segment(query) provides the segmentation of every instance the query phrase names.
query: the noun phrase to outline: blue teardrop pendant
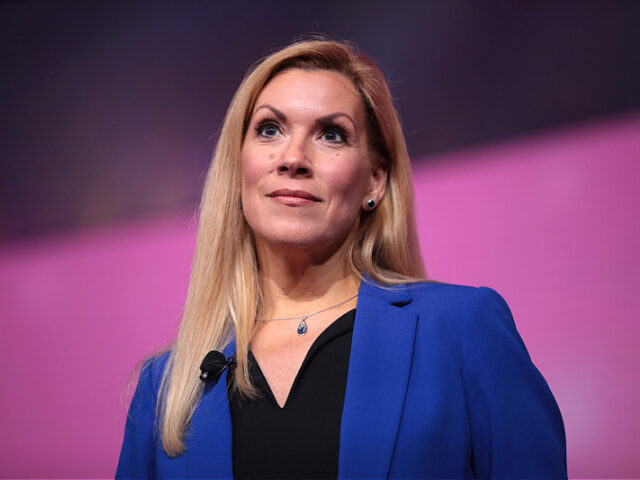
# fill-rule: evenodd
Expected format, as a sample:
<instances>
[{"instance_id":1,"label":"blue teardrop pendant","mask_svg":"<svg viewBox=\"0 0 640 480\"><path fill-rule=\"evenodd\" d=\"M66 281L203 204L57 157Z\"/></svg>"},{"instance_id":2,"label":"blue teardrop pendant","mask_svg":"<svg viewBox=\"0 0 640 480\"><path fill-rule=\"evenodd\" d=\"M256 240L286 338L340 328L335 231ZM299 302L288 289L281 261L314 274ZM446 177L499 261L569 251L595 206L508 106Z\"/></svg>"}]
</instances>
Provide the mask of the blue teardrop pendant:
<instances>
[{"instance_id":1,"label":"blue teardrop pendant","mask_svg":"<svg viewBox=\"0 0 640 480\"><path fill-rule=\"evenodd\" d=\"M308 317L303 317L297 328L297 334L300 336L305 335L307 331L307 325L305 321L305 319Z\"/></svg>"}]
</instances>

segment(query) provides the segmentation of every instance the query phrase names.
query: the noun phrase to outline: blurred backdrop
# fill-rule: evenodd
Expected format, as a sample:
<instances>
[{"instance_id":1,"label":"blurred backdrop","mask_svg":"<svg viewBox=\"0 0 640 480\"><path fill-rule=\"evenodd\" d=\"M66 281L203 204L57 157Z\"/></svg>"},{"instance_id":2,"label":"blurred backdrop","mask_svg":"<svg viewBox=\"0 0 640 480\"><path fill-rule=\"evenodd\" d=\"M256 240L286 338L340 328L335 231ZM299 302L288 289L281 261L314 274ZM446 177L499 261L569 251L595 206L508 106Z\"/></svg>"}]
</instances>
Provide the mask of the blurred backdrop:
<instances>
[{"instance_id":1,"label":"blurred backdrop","mask_svg":"<svg viewBox=\"0 0 640 480\"><path fill-rule=\"evenodd\" d=\"M574 478L640 478L640 427L638 362L640 247L640 1L571 1L549 2L460 1L237 1L92 2L35 0L0 2L0 316L1 322L0 477L110 477L114 473L126 416L128 375L136 362L175 336L186 292L195 234L194 217L204 177L228 103L251 63L302 35L322 33L354 42L386 72L404 127L413 164L419 232L428 274L439 281L495 287L507 300L533 360L547 380L561 407L567 433L569 474Z\"/></svg>"}]
</instances>

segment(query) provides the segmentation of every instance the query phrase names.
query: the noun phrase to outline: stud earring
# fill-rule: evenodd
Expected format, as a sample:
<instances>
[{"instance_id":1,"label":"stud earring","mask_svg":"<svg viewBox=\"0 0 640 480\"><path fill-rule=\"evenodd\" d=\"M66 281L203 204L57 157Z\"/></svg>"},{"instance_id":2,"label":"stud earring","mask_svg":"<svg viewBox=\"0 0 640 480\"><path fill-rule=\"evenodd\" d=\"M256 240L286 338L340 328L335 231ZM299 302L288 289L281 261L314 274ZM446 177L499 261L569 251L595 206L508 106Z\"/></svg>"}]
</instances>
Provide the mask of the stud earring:
<instances>
[{"instance_id":1,"label":"stud earring","mask_svg":"<svg viewBox=\"0 0 640 480\"><path fill-rule=\"evenodd\" d=\"M375 200L372 198L366 202L367 209L372 210L376 205Z\"/></svg>"}]
</instances>

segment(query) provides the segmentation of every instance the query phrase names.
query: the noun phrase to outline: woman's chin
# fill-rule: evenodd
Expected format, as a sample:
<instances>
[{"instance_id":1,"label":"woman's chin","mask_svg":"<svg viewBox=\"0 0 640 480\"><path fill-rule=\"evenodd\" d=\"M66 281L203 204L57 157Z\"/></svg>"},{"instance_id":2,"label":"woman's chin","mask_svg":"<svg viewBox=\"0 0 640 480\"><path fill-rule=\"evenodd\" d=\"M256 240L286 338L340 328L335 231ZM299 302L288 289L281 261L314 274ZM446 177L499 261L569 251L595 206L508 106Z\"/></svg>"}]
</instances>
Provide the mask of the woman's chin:
<instances>
[{"instance_id":1,"label":"woman's chin","mask_svg":"<svg viewBox=\"0 0 640 480\"><path fill-rule=\"evenodd\" d=\"M330 256L339 250L341 246L344 242L345 236L315 234L307 232L292 232L290 231L285 234L281 233L262 237L256 237L256 244L260 250L260 244L262 244L272 251L286 254L290 253L292 254L303 253L320 254Z\"/></svg>"}]
</instances>

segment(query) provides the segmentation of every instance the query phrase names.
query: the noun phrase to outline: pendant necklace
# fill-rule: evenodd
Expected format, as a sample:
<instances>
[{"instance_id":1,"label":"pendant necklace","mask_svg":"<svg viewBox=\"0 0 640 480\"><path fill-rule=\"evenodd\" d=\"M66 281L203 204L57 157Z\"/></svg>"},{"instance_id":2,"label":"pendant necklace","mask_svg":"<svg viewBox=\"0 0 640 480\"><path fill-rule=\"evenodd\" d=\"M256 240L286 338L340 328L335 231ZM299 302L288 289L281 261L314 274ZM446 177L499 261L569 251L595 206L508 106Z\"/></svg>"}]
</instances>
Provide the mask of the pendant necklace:
<instances>
[{"instance_id":1,"label":"pendant necklace","mask_svg":"<svg viewBox=\"0 0 640 480\"><path fill-rule=\"evenodd\" d=\"M358 296L358 292L350 297L338 303L328 307L321 309L309 314L297 316L277 318L263 319L258 319L258 321L263 322L273 321L288 320L300 320L297 329L297 333L300 337L307 333L307 328L306 319L313 316L318 314L332 309L342 305L346 303L354 298Z\"/></svg>"}]
</instances>

